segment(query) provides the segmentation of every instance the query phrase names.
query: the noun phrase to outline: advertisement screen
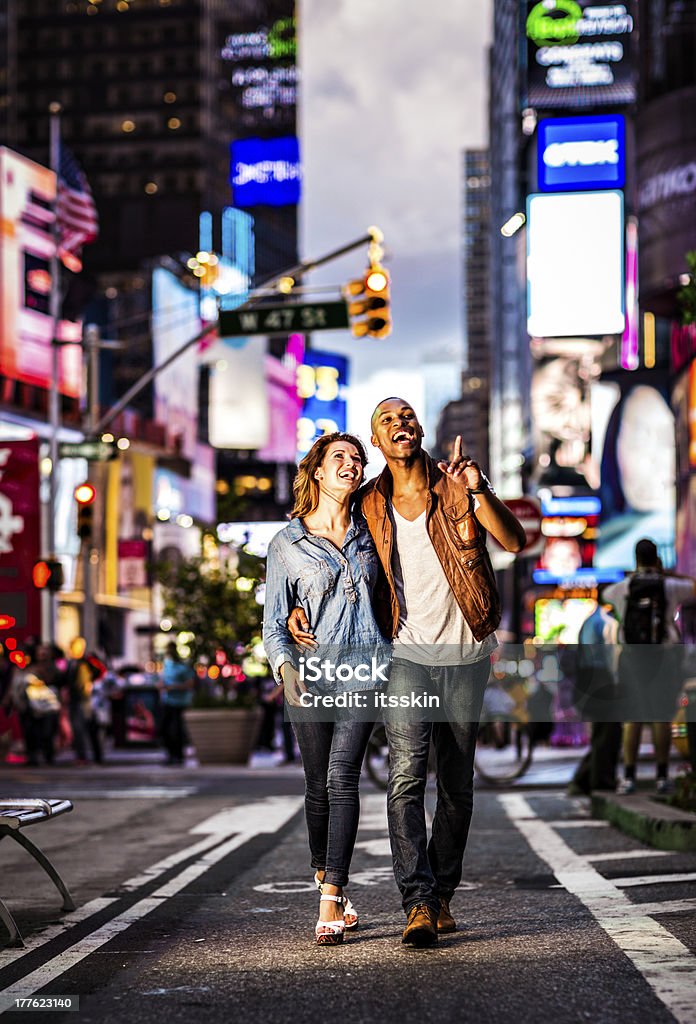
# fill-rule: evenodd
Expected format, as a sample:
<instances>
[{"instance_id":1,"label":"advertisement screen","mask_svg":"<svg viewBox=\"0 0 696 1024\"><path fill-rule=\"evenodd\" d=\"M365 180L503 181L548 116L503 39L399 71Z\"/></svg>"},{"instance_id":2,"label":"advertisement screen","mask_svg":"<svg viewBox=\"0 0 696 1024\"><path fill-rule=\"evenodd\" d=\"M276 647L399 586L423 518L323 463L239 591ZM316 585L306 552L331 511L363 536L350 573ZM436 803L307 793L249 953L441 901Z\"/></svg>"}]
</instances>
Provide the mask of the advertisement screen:
<instances>
[{"instance_id":1,"label":"advertisement screen","mask_svg":"<svg viewBox=\"0 0 696 1024\"><path fill-rule=\"evenodd\" d=\"M10 617L4 620L9 630L0 632L0 639L10 636L20 640L40 636L40 592L32 585L32 567L40 556L39 460L37 440L0 441L0 616Z\"/></svg>"},{"instance_id":2,"label":"advertisement screen","mask_svg":"<svg viewBox=\"0 0 696 1024\"><path fill-rule=\"evenodd\" d=\"M189 350L175 360L171 366L155 376L155 414L157 422L166 426L170 443L179 443L184 456L190 458L195 456L198 402L198 372L199 358L196 346L192 346ZM175 275L159 267L153 273L153 294L152 331L154 364L158 365L200 331L199 303L198 294L180 283Z\"/></svg>"},{"instance_id":3,"label":"advertisement screen","mask_svg":"<svg viewBox=\"0 0 696 1024\"><path fill-rule=\"evenodd\" d=\"M298 204L300 200L302 171L299 150L299 141L295 135L269 139L253 138L239 140L231 144L231 164L230 181L232 188L234 206L242 208L252 208L258 206L285 206Z\"/></svg>"},{"instance_id":4,"label":"advertisement screen","mask_svg":"<svg viewBox=\"0 0 696 1024\"><path fill-rule=\"evenodd\" d=\"M0 375L42 388L49 388L52 377L52 350L53 324L50 312L52 282L50 270L55 244L51 233L53 218L52 208L55 197L55 176L53 172L7 149L0 147L0 217L3 227L0 237ZM62 393L74 398L81 396L82 382L81 324L61 320L58 326L58 339L76 343L62 346L59 356L59 386Z\"/></svg>"},{"instance_id":5,"label":"advertisement screen","mask_svg":"<svg viewBox=\"0 0 696 1024\"><path fill-rule=\"evenodd\" d=\"M621 115L581 116L570 118L543 119L538 124L538 189L543 192L622 188L625 183L625 122Z\"/></svg>"},{"instance_id":6,"label":"advertisement screen","mask_svg":"<svg viewBox=\"0 0 696 1024\"><path fill-rule=\"evenodd\" d=\"M617 191L530 195L527 202L528 229L527 233L528 333L534 337L577 337L621 333L624 328L624 228L623 195Z\"/></svg>"},{"instance_id":7,"label":"advertisement screen","mask_svg":"<svg viewBox=\"0 0 696 1024\"><path fill-rule=\"evenodd\" d=\"M622 4L588 0L534 0L528 3L525 30L527 42L527 102L529 106L545 109L615 106L632 103L635 99L635 87L632 70L631 47L635 21L633 0Z\"/></svg>"},{"instance_id":8,"label":"advertisement screen","mask_svg":"<svg viewBox=\"0 0 696 1024\"><path fill-rule=\"evenodd\" d=\"M265 462L282 462L291 463L295 461L296 453L297 422L300 414L301 404L297 388L297 365L293 360L288 365L267 354L266 359L266 377L270 410L269 442L258 453L258 458Z\"/></svg>"},{"instance_id":9,"label":"advertisement screen","mask_svg":"<svg viewBox=\"0 0 696 1024\"><path fill-rule=\"evenodd\" d=\"M228 103L233 106L232 121L247 133L258 131L277 133L294 129L300 73L296 63L296 24L294 0L255 0L254 5L228 3L218 25L220 71L219 94L223 107Z\"/></svg>"},{"instance_id":10,"label":"advertisement screen","mask_svg":"<svg viewBox=\"0 0 696 1024\"><path fill-rule=\"evenodd\" d=\"M346 430L346 400L349 360L346 356L310 349L305 355L305 360L298 372L298 390L303 404L298 426L297 450L300 459L304 456L317 438L327 433Z\"/></svg>"},{"instance_id":11,"label":"advertisement screen","mask_svg":"<svg viewBox=\"0 0 696 1024\"><path fill-rule=\"evenodd\" d=\"M537 600L534 607L535 627L535 635L547 643L577 644L580 628L595 608L595 603L594 599L572 598L564 600L551 598Z\"/></svg>"},{"instance_id":12,"label":"advertisement screen","mask_svg":"<svg viewBox=\"0 0 696 1024\"><path fill-rule=\"evenodd\" d=\"M665 395L655 387L642 384L629 385L620 390L616 389L613 396L613 406L602 435L599 425L593 435L593 445L601 446L600 487L602 507L594 566L627 570L635 567L635 543L644 536L654 540L665 568L674 567L675 559L676 456L675 447L675 418Z\"/></svg>"}]
</instances>

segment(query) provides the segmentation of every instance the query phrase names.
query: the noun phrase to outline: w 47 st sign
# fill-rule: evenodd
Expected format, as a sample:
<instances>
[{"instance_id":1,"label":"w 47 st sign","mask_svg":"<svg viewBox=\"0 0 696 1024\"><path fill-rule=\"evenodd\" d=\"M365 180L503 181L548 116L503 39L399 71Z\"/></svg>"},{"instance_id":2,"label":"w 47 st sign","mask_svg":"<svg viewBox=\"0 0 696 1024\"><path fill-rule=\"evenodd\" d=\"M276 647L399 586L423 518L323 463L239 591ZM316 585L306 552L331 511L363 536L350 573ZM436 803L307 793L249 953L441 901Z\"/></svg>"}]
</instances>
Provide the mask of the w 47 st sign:
<instances>
[{"instance_id":1,"label":"w 47 st sign","mask_svg":"<svg viewBox=\"0 0 696 1024\"><path fill-rule=\"evenodd\" d=\"M299 333L321 330L332 330L346 328L349 324L346 304L342 300L322 303L287 303L275 305L263 305L253 308L233 310L221 310L219 314L218 330L221 337Z\"/></svg>"}]
</instances>

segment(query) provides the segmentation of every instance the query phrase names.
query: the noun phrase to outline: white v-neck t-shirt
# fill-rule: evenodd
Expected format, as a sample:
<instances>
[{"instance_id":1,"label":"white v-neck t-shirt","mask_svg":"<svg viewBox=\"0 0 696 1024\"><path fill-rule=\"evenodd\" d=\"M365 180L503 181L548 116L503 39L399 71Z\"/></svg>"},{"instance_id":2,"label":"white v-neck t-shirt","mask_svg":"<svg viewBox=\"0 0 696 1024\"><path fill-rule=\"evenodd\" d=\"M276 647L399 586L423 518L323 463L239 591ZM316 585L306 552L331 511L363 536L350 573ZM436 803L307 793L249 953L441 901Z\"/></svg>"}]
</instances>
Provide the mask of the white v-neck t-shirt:
<instances>
[{"instance_id":1,"label":"white v-neck t-shirt","mask_svg":"<svg viewBox=\"0 0 696 1024\"><path fill-rule=\"evenodd\" d=\"M399 514L392 504L390 508L394 530L392 565L399 607L399 623L394 645L394 656L425 665L451 665L472 664L488 656L499 645L494 631L482 641L476 641L453 593L427 531L425 510L416 520L410 521Z\"/></svg>"}]
</instances>

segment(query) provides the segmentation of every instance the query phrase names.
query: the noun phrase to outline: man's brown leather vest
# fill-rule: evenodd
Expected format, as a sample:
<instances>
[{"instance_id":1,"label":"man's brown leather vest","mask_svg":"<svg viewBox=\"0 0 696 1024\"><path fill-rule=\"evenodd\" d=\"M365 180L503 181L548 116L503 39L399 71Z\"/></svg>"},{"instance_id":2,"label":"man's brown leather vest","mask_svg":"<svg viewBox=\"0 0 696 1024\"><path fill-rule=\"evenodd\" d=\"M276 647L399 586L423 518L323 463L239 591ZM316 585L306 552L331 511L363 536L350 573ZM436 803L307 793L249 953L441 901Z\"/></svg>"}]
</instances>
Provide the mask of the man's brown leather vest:
<instances>
[{"instance_id":1,"label":"man's brown leather vest","mask_svg":"<svg viewBox=\"0 0 696 1024\"><path fill-rule=\"evenodd\" d=\"M473 513L473 499L463 483L452 481L424 452L428 477L428 493L426 509L427 530L455 598L476 641L481 641L498 627L501 615L501 607L493 570L485 543L485 533ZM367 483L360 493L361 506L386 576L385 586L378 586L374 598L376 615L385 636L392 638L396 635L399 619L399 609L392 569L393 527L389 509L392 486L391 471L386 467L379 477Z\"/></svg>"}]
</instances>

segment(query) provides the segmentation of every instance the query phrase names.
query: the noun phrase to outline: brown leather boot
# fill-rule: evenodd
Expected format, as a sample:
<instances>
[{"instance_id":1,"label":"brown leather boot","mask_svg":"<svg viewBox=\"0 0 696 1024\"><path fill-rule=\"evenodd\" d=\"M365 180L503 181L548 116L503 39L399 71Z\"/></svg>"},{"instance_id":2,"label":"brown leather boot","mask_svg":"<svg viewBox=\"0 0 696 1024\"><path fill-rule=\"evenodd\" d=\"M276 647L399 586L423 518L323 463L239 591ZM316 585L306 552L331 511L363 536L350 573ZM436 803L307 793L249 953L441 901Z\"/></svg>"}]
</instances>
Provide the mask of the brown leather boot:
<instances>
[{"instance_id":1,"label":"brown leather boot","mask_svg":"<svg viewBox=\"0 0 696 1024\"><path fill-rule=\"evenodd\" d=\"M402 943L418 947L427 947L436 944L438 940L437 925L437 912L426 905L420 904L412 908L408 915L407 924L402 936Z\"/></svg>"},{"instance_id":2,"label":"brown leather boot","mask_svg":"<svg viewBox=\"0 0 696 1024\"><path fill-rule=\"evenodd\" d=\"M456 931L456 923L450 911L449 905L449 901L440 897L440 910L437 922L437 929L439 933L448 933Z\"/></svg>"}]
</instances>

